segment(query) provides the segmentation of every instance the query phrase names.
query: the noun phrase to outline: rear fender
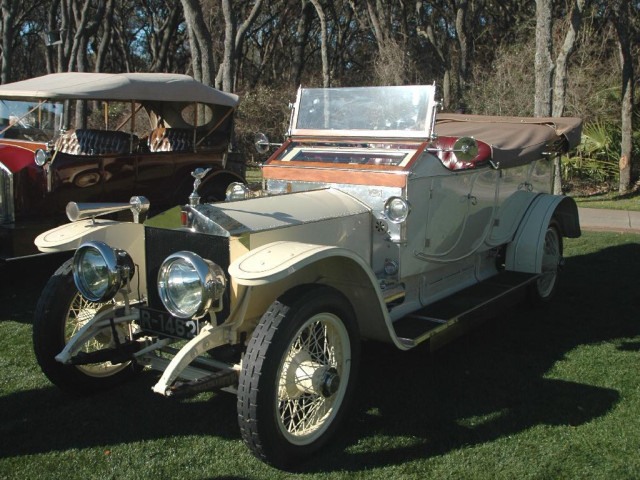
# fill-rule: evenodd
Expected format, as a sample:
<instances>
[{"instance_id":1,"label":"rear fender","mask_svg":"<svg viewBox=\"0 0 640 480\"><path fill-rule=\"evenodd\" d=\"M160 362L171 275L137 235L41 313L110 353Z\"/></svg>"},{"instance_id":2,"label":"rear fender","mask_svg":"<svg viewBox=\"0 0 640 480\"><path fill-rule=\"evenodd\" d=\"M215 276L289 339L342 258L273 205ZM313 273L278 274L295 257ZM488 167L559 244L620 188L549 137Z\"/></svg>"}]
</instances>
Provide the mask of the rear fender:
<instances>
[{"instance_id":1,"label":"rear fender","mask_svg":"<svg viewBox=\"0 0 640 480\"><path fill-rule=\"evenodd\" d=\"M577 238L581 235L577 205L573 198L553 195L541 194L532 202L516 232L514 239L507 247L505 262L507 270L531 273L541 273L543 250L543 241L547 227L552 219L557 220L561 235L570 238Z\"/></svg>"},{"instance_id":2,"label":"rear fender","mask_svg":"<svg viewBox=\"0 0 640 480\"><path fill-rule=\"evenodd\" d=\"M370 339L393 343L400 348L406 349L396 338L384 301L377 286L377 280L370 268L360 256L349 250L331 246L282 241L268 244L246 253L231 264L228 273L237 284L244 285L251 289L250 303L246 312L247 317L259 318L279 296L295 286L306 284L322 284L331 286L341 292L352 304L359 326L362 337Z\"/></svg>"}]
</instances>

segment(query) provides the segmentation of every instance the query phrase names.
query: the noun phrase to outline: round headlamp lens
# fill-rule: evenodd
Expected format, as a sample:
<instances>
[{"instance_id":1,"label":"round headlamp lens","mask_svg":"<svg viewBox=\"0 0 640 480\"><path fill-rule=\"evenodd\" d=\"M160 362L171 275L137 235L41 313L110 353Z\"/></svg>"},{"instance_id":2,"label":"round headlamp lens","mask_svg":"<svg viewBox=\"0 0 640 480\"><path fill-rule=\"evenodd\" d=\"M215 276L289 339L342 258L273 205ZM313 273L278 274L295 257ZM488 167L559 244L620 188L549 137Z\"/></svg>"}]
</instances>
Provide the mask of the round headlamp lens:
<instances>
[{"instance_id":1,"label":"round headlamp lens","mask_svg":"<svg viewBox=\"0 0 640 480\"><path fill-rule=\"evenodd\" d=\"M198 310L202 302L203 294L201 280L194 266L182 259L178 258L169 263L163 273L162 284L164 287L164 294L162 298L169 311L176 316L184 318L193 316Z\"/></svg>"},{"instance_id":2,"label":"round headlamp lens","mask_svg":"<svg viewBox=\"0 0 640 480\"><path fill-rule=\"evenodd\" d=\"M396 223L400 223L404 222L407 218L410 212L410 207L407 201L400 197L390 197L385 204L384 211L387 218L392 222Z\"/></svg>"},{"instance_id":3,"label":"round headlamp lens","mask_svg":"<svg viewBox=\"0 0 640 480\"><path fill-rule=\"evenodd\" d=\"M76 275L79 280L78 288L84 296L93 301L102 298L109 287L110 275L109 267L106 260L97 249L89 247L82 250L77 258L76 265Z\"/></svg>"},{"instance_id":4,"label":"round headlamp lens","mask_svg":"<svg viewBox=\"0 0 640 480\"><path fill-rule=\"evenodd\" d=\"M182 251L170 255L163 263L158 274L158 289L160 297L165 307L172 315L181 318L201 317L208 311L214 301L220 298L225 289L226 281L222 269L213 262L206 260L191 252Z\"/></svg>"},{"instance_id":5,"label":"round headlamp lens","mask_svg":"<svg viewBox=\"0 0 640 480\"><path fill-rule=\"evenodd\" d=\"M46 163L47 157L47 153L42 149L37 149L35 152L34 156L34 160L37 166L42 166Z\"/></svg>"},{"instance_id":6,"label":"round headlamp lens","mask_svg":"<svg viewBox=\"0 0 640 480\"><path fill-rule=\"evenodd\" d=\"M133 277L135 268L131 257L123 250L113 249L104 243L92 241L81 245L76 251L73 260L73 275L76 286L82 295L87 299L94 302L102 302L112 299L125 282Z\"/></svg>"}]
</instances>

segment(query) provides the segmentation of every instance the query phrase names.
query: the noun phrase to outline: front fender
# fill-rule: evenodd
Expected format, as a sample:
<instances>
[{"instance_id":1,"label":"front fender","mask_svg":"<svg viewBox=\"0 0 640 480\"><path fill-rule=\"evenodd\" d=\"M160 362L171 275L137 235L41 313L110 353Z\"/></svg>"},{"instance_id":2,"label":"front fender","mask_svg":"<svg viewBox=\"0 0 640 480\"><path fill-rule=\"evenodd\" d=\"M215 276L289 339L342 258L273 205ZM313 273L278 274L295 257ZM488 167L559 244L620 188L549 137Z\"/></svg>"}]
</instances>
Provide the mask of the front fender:
<instances>
[{"instance_id":1,"label":"front fender","mask_svg":"<svg viewBox=\"0 0 640 480\"><path fill-rule=\"evenodd\" d=\"M228 271L234 282L251 288L251 302L260 308L249 306L248 311L264 311L276 298L297 285L313 283L328 285L343 293L351 303L354 308L362 337L395 344L398 348L407 349L397 339L383 298L377 284L378 280L367 263L357 254L350 250L332 246L286 241L281 241L265 245L248 252L233 262L229 267Z\"/></svg>"},{"instance_id":2,"label":"front fender","mask_svg":"<svg viewBox=\"0 0 640 480\"><path fill-rule=\"evenodd\" d=\"M269 284L282 279L321 259L337 255L351 258L367 270L371 281L375 281L375 277L360 257L348 250L330 246L287 241L281 241L268 244L248 252L229 265L229 274L240 284L249 286Z\"/></svg>"},{"instance_id":3,"label":"front fender","mask_svg":"<svg viewBox=\"0 0 640 480\"><path fill-rule=\"evenodd\" d=\"M131 284L135 291L140 286L139 294L146 292L146 278L144 241L145 237L143 224L128 222L119 222L102 219L88 219L65 224L44 232L36 237L34 243L40 251L50 253L54 252L73 251L82 244L89 241L101 241L112 247L128 251L136 265L136 272Z\"/></svg>"}]
</instances>

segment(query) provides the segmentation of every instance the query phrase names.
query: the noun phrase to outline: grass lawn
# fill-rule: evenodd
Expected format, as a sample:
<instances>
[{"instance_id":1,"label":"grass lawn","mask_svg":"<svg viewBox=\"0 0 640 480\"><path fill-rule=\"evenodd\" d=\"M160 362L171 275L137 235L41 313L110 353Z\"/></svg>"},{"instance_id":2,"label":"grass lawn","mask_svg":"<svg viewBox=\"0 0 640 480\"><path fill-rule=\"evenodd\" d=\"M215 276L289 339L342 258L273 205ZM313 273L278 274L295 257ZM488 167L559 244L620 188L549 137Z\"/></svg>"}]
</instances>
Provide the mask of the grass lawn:
<instances>
[{"instance_id":1,"label":"grass lawn","mask_svg":"<svg viewBox=\"0 0 640 480\"><path fill-rule=\"evenodd\" d=\"M250 185L253 184L260 184L262 181L262 170L260 166L251 166L247 168L245 177L247 181Z\"/></svg>"},{"instance_id":2,"label":"grass lawn","mask_svg":"<svg viewBox=\"0 0 640 480\"><path fill-rule=\"evenodd\" d=\"M144 479L148 478L329 479L341 478L418 479L640 479L640 289L638 285L639 234L585 233L581 238L565 242L566 266L558 297L537 311L521 307L509 309L431 356L421 347L406 353L375 343L365 344L356 405L336 439L309 462L290 472L276 470L254 459L241 441L236 421L235 398L229 394L203 394L186 401L166 399L150 392L157 375L149 371L135 381L100 396L70 398L51 385L37 367L31 347L31 322L37 296L56 265L49 261L33 260L6 268L2 276L0 323L0 413L0 479Z\"/></svg>"},{"instance_id":3,"label":"grass lawn","mask_svg":"<svg viewBox=\"0 0 640 480\"><path fill-rule=\"evenodd\" d=\"M571 195L577 203L579 207L588 208L597 208L608 209L625 210L640 211L640 189L637 189L631 193L624 195L620 195L616 192L611 192L592 195Z\"/></svg>"}]
</instances>

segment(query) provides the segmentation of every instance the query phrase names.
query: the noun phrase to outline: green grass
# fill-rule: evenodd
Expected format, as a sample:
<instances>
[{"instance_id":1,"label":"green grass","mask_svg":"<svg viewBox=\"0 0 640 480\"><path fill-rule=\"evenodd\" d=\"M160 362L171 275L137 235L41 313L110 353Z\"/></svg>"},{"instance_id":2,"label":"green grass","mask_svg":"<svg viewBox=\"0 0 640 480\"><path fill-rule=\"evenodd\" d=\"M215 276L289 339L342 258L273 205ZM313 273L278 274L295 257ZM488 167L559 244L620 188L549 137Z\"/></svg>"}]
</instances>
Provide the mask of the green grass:
<instances>
[{"instance_id":1,"label":"green grass","mask_svg":"<svg viewBox=\"0 0 640 480\"><path fill-rule=\"evenodd\" d=\"M339 478L420 479L640 479L640 336L638 270L640 235L586 232L581 238L565 242L567 261L558 298L537 311L515 306L430 356L422 347L406 353L377 343L365 343L356 405L336 439L310 461L292 472L278 471L253 458L240 439L236 421L235 398L229 394L202 394L188 401L166 399L150 392L157 375L149 371L130 383L102 395L85 398L69 397L51 385L37 367L31 347L31 320L39 292L56 265L50 261L35 260L4 269L0 294L0 413L0 479L135 479L158 478L335 479Z\"/></svg>"},{"instance_id":2,"label":"green grass","mask_svg":"<svg viewBox=\"0 0 640 480\"><path fill-rule=\"evenodd\" d=\"M584 195L586 196L577 195L573 196L579 207L624 210L640 211L640 189L636 189L634 192L624 195L620 195L616 192L611 192L593 195Z\"/></svg>"},{"instance_id":3,"label":"green grass","mask_svg":"<svg viewBox=\"0 0 640 480\"><path fill-rule=\"evenodd\" d=\"M150 218L145 221L145 225L158 228L179 228L181 225L181 206L175 206Z\"/></svg>"},{"instance_id":4,"label":"green grass","mask_svg":"<svg viewBox=\"0 0 640 480\"><path fill-rule=\"evenodd\" d=\"M252 184L260 184L262 181L262 170L260 166L251 166L247 168L245 178L246 176L247 183Z\"/></svg>"}]
</instances>

